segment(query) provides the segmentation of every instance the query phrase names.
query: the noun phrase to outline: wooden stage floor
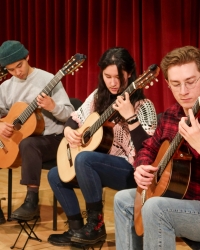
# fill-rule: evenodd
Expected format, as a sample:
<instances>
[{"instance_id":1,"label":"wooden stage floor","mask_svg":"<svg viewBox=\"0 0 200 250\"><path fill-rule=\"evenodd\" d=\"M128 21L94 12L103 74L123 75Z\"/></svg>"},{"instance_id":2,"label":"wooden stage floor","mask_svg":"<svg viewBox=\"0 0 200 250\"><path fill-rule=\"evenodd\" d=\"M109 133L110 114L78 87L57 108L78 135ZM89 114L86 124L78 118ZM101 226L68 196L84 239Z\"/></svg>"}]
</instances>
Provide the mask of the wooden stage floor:
<instances>
[{"instance_id":1,"label":"wooden stage floor","mask_svg":"<svg viewBox=\"0 0 200 250\"><path fill-rule=\"evenodd\" d=\"M67 219L61 208L58 203L58 230L53 232L52 227L52 216L53 212L52 207L53 199L53 195L49 185L46 176L48 171L43 170L41 179L40 196L40 205L41 217L35 228L35 232L38 237L43 241L41 242L36 241L30 239L27 244L25 250L45 250L50 249L54 250L61 249L69 250L67 249L77 250L77 248L63 247L57 247L50 244L47 241L48 236L53 233L62 233L67 230L67 228L64 223ZM114 216L113 215L113 197L116 191L106 188L105 197L105 203L104 212L107 235L107 242L103 245L102 250L115 250ZM0 225L0 250L9 250L14 243L16 239L21 228L17 222L13 221L9 222L8 221L4 224ZM26 194L26 187L19 184L20 176L21 172L21 168L16 168L18 169L13 169L13 181L12 204L12 208L13 210L19 207L23 202L24 198ZM7 201L3 201L1 206L5 216L7 219L7 203L8 169L0 169L0 198L5 197ZM22 233L14 249L22 249L27 237L26 233ZM181 241L177 241L177 245L176 250L189 250L191 249ZM83 197L78 189L77 194L79 198L81 209L85 210Z\"/></svg>"}]
</instances>

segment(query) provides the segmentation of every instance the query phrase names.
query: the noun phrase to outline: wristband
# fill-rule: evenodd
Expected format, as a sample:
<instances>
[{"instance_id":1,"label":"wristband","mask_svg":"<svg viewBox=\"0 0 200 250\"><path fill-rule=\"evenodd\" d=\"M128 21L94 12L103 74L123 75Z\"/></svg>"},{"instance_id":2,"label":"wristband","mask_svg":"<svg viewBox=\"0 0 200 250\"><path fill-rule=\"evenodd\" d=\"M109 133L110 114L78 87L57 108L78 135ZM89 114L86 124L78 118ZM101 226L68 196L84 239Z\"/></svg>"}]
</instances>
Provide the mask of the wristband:
<instances>
[{"instance_id":1,"label":"wristband","mask_svg":"<svg viewBox=\"0 0 200 250\"><path fill-rule=\"evenodd\" d=\"M136 117L136 114L133 115L127 119L126 118L126 122L130 120L132 118Z\"/></svg>"},{"instance_id":2,"label":"wristband","mask_svg":"<svg viewBox=\"0 0 200 250\"><path fill-rule=\"evenodd\" d=\"M136 122L138 122L138 117L136 116L131 120L126 122L130 125L133 124Z\"/></svg>"}]
</instances>

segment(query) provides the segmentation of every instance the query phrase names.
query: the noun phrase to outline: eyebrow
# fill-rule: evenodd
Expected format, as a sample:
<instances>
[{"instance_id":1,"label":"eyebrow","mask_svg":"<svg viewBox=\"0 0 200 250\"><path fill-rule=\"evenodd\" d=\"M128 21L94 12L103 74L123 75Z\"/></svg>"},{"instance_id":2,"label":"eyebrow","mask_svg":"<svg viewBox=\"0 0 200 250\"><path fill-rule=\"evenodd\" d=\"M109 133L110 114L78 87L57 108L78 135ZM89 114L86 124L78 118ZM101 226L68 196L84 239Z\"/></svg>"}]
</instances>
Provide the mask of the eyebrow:
<instances>
[{"instance_id":1,"label":"eyebrow","mask_svg":"<svg viewBox=\"0 0 200 250\"><path fill-rule=\"evenodd\" d=\"M192 76L187 78L183 81L187 81L195 77L196 76ZM170 80L170 82L179 82L181 81L175 80Z\"/></svg>"},{"instance_id":2,"label":"eyebrow","mask_svg":"<svg viewBox=\"0 0 200 250\"><path fill-rule=\"evenodd\" d=\"M15 68L5 68L8 70L12 70L18 67L22 62L21 60L16 66Z\"/></svg>"},{"instance_id":3,"label":"eyebrow","mask_svg":"<svg viewBox=\"0 0 200 250\"><path fill-rule=\"evenodd\" d=\"M106 76L110 76L112 75L104 72L104 73ZM119 76L118 73L117 75L113 75L115 76Z\"/></svg>"}]
</instances>

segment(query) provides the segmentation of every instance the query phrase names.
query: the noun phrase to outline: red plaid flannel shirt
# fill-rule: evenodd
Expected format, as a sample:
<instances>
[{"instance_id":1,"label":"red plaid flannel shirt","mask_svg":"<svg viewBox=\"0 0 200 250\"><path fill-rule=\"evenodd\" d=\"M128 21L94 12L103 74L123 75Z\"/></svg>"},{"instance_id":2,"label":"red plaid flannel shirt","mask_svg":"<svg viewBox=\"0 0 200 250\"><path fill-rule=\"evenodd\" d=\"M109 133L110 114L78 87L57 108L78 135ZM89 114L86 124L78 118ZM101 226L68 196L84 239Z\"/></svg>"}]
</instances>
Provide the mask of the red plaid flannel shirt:
<instances>
[{"instance_id":1,"label":"red plaid flannel shirt","mask_svg":"<svg viewBox=\"0 0 200 250\"><path fill-rule=\"evenodd\" d=\"M140 165L151 165L155 160L158 152L162 143L166 140L171 142L174 138L178 131L178 124L181 118L181 117L185 116L184 112L181 106L177 103L170 108L164 112L158 124L158 126L153 136L143 142L143 146L141 150L137 154L136 158L134 162L134 166L135 168ZM183 144L188 147L192 156L191 165L191 177L189 186L187 191L184 197L186 199L196 200L200 200L200 156L185 140ZM200 122L200 117L199 120Z\"/></svg>"}]
</instances>

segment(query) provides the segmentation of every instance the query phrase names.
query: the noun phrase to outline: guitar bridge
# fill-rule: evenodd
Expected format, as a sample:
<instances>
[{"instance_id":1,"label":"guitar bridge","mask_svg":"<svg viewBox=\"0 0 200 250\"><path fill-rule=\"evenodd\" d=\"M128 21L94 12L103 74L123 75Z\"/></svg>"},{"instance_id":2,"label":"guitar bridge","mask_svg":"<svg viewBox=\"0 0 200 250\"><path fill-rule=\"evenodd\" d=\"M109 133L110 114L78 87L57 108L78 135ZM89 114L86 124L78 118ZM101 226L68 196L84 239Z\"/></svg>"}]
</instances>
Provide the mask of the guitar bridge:
<instances>
[{"instance_id":1,"label":"guitar bridge","mask_svg":"<svg viewBox=\"0 0 200 250\"><path fill-rule=\"evenodd\" d=\"M71 151L69 143L67 143L67 152L68 160L71 168L73 165L72 160Z\"/></svg>"},{"instance_id":2,"label":"guitar bridge","mask_svg":"<svg viewBox=\"0 0 200 250\"><path fill-rule=\"evenodd\" d=\"M143 190L141 194L141 199L142 205L144 205L146 198L146 190Z\"/></svg>"},{"instance_id":3,"label":"guitar bridge","mask_svg":"<svg viewBox=\"0 0 200 250\"><path fill-rule=\"evenodd\" d=\"M8 153L8 151L2 141L0 141L0 149L3 149L5 153Z\"/></svg>"}]
</instances>

